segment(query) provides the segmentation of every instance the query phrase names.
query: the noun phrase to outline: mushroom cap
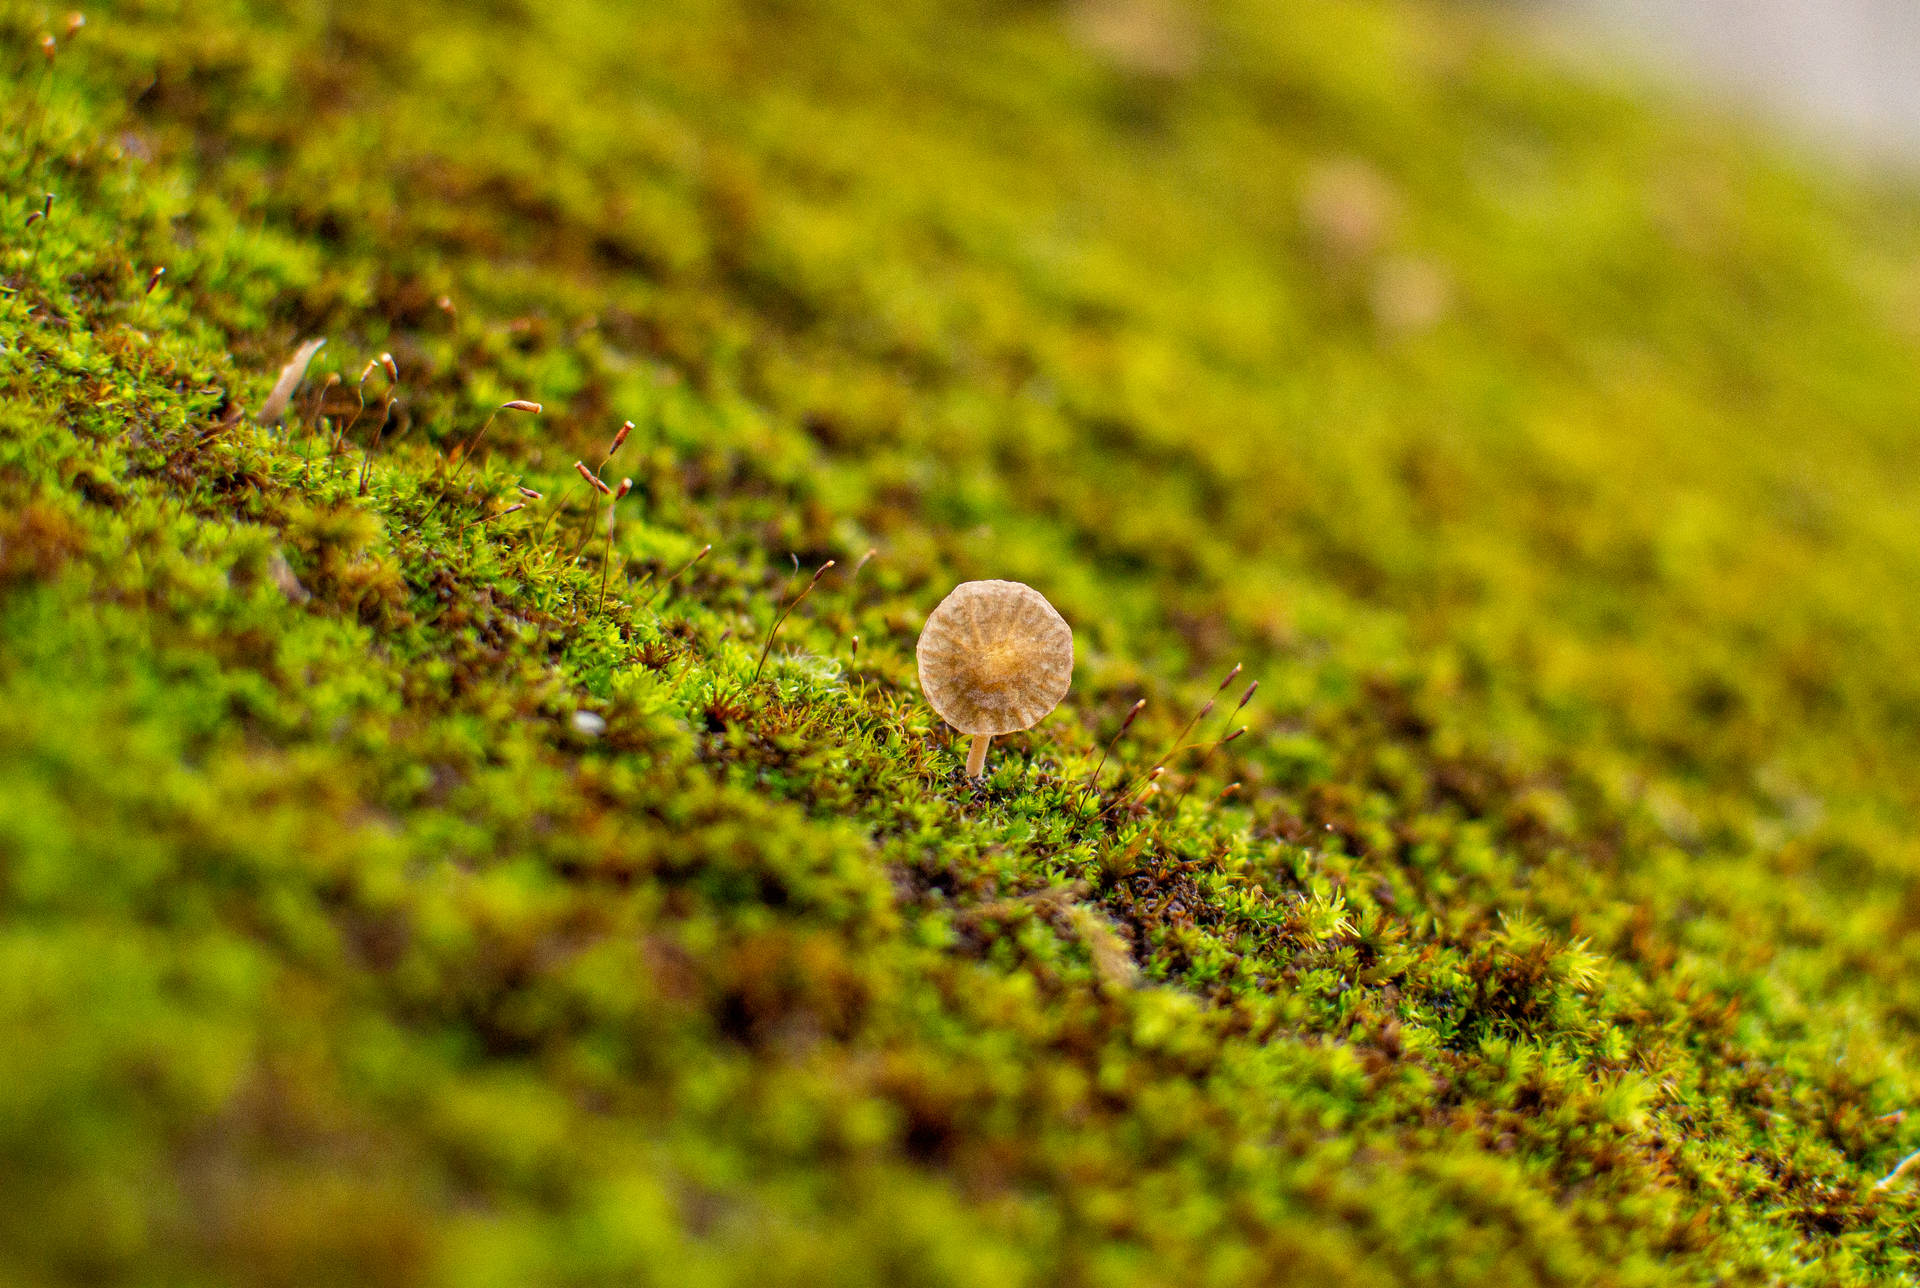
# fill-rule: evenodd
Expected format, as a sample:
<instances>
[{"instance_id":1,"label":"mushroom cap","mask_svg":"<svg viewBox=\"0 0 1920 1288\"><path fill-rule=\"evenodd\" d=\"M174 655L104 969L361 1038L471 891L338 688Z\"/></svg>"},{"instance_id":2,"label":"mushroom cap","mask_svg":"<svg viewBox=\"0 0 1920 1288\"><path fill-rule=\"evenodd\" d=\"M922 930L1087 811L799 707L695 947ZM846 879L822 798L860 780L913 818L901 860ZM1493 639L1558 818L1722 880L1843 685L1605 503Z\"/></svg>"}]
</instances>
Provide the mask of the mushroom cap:
<instances>
[{"instance_id":1,"label":"mushroom cap","mask_svg":"<svg viewBox=\"0 0 1920 1288\"><path fill-rule=\"evenodd\" d=\"M1000 580L962 582L930 614L916 647L920 685L932 706L947 723L967 734L996 736L1030 728L1058 705L1070 687L1074 659L1071 627L1041 594L1022 583Z\"/></svg>"}]
</instances>

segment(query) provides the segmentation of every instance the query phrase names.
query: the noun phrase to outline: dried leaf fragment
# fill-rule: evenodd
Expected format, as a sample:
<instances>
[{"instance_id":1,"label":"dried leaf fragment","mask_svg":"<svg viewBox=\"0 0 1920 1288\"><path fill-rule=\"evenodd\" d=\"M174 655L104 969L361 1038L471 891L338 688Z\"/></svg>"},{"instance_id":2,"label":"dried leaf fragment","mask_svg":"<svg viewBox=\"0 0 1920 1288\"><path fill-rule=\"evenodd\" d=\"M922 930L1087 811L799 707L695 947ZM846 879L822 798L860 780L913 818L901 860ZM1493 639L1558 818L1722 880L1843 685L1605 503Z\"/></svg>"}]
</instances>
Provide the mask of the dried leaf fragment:
<instances>
[{"instance_id":1,"label":"dried leaf fragment","mask_svg":"<svg viewBox=\"0 0 1920 1288\"><path fill-rule=\"evenodd\" d=\"M282 370L266 401L262 406L258 418L261 424L277 423L306 374L311 361L327 341L323 338L310 340L302 344Z\"/></svg>"}]
</instances>

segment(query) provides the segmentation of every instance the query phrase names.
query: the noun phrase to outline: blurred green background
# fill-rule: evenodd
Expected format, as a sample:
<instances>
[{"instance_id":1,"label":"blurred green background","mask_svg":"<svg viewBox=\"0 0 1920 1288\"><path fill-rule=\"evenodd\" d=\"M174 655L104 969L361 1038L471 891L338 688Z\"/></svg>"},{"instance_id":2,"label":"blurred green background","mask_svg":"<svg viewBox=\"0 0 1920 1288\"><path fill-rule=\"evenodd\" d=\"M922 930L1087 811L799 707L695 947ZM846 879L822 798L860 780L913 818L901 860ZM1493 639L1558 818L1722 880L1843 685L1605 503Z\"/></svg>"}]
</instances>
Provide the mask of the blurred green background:
<instances>
[{"instance_id":1,"label":"blurred green background","mask_svg":"<svg viewBox=\"0 0 1920 1288\"><path fill-rule=\"evenodd\" d=\"M1920 710L1920 193L1882 135L1854 143L1665 87L1583 18L1416 0L936 0L333 4L148 0L66 11L9 0L0 17L0 1025L0 1277L27 1284L1871 1284L1920 1273L1908 1182L1878 1185L1915 1146ZM1075 626L1075 691L974 789L913 681L914 635L955 580L1027 580ZM308 337L328 339L282 423L257 417L286 358ZM615 523L575 471L605 464ZM1100 771L1101 751L1139 699L1148 705Z\"/></svg>"}]
</instances>

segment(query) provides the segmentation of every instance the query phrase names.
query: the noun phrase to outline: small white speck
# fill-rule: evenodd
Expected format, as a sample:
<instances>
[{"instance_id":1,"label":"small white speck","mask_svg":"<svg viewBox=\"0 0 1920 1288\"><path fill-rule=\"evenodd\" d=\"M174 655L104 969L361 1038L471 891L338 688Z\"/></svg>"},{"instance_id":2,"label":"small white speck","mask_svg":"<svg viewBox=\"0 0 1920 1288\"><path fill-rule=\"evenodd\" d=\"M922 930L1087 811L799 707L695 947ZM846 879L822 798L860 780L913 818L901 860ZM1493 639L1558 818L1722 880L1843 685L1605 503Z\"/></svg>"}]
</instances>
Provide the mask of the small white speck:
<instances>
[{"instance_id":1,"label":"small white speck","mask_svg":"<svg viewBox=\"0 0 1920 1288\"><path fill-rule=\"evenodd\" d=\"M598 737L604 733L607 727L604 719L596 714L585 711L576 711L570 721L574 730L587 737Z\"/></svg>"}]
</instances>

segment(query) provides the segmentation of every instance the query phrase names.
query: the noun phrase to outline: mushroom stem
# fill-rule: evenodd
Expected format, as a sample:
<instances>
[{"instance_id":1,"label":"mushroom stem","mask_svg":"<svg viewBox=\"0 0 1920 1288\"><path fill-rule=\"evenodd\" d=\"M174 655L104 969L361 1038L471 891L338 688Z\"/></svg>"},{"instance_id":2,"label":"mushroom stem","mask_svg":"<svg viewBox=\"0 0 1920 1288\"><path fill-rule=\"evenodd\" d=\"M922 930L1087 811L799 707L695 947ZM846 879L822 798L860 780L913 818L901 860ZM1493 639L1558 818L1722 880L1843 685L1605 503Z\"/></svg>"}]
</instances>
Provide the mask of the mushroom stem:
<instances>
[{"instance_id":1,"label":"mushroom stem","mask_svg":"<svg viewBox=\"0 0 1920 1288\"><path fill-rule=\"evenodd\" d=\"M966 769L967 775L972 778L978 778L982 776L988 749L992 740L992 735L973 735Z\"/></svg>"}]
</instances>

